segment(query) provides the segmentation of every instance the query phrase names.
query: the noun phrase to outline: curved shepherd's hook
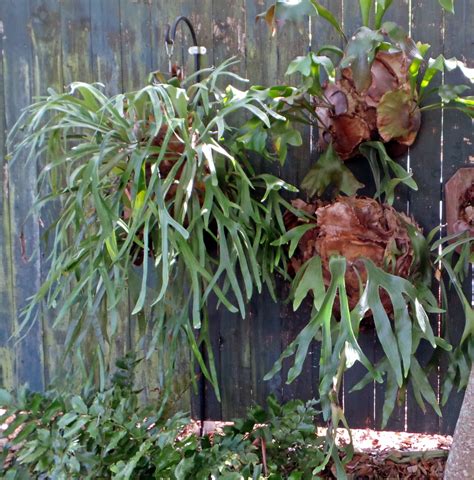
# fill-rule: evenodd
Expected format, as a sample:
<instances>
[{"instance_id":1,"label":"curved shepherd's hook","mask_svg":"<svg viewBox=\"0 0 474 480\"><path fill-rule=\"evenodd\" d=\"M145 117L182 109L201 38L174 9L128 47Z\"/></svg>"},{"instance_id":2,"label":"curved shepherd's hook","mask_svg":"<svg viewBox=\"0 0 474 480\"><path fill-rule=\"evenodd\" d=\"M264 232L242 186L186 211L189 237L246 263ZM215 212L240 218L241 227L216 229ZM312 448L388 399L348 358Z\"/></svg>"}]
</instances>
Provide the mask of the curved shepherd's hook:
<instances>
[{"instance_id":1,"label":"curved shepherd's hook","mask_svg":"<svg viewBox=\"0 0 474 480\"><path fill-rule=\"evenodd\" d=\"M180 23L183 23L187 25L191 34L193 46L187 50L191 54L195 56L195 69L197 73L201 68L201 55L205 55L206 51L205 47L199 46L195 30L190 20L185 16L180 16L175 19L173 26L167 25L165 36L165 44L167 53L170 60L170 73L171 71L171 58L173 53L177 30ZM200 75L198 75L197 80L200 81Z\"/></svg>"}]
</instances>

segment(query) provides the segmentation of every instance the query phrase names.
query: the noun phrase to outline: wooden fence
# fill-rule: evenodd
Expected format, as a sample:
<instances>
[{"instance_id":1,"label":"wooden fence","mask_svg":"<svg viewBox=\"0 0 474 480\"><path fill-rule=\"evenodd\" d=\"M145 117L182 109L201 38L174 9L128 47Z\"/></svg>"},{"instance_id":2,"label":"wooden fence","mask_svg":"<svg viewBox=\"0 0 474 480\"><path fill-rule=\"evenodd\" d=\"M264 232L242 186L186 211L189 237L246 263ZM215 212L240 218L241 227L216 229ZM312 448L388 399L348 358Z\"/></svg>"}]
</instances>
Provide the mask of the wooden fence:
<instances>
[{"instance_id":1,"label":"wooden fence","mask_svg":"<svg viewBox=\"0 0 474 480\"><path fill-rule=\"evenodd\" d=\"M149 71L168 68L164 42L165 25L181 14L189 16L196 27L200 44L207 47L206 64L211 65L235 55L242 59L237 71L254 83L268 85L284 81L287 65L295 56L305 54L311 43L320 45L339 42L334 33L320 21L298 28L286 28L273 39L263 22L256 23L254 18L272 2L260 0L0 0L0 152L5 153L5 132L11 128L22 109L49 87L61 89L73 80L103 82L109 94L145 85ZM18 324L18 313L38 287L45 270L44 251L31 262L26 258L39 243L41 225L26 217L34 197L37 169L17 164L7 171L2 154L0 174L1 193L0 198L0 382L7 388L27 382L32 388L43 389L55 371L64 334L51 328L47 320L30 331L21 343L13 345L7 341ZM273 303L266 293L252 301L248 318L242 320L221 310L212 316L212 334L216 350L222 390L222 402L218 404L209 390L192 402L196 412L203 408L208 418L230 418L240 414L255 401L262 402L270 392L275 392L282 400L316 396L318 345L314 345L301 377L290 386L284 383L285 372L268 382L261 380L285 347L308 320L308 311L292 312L288 305ZM418 141L404 161L414 169L420 190L416 193L400 192L396 207L410 212L427 232L439 224L443 183L460 167L473 161L471 122L456 111L427 113ZM415 38L431 44L433 53L472 60L474 13L474 0L456 0L456 16L443 14L436 0L396 0L389 17L403 26ZM463 394L453 396L441 420L432 412L421 414L409 392L405 407L398 409L387 428L398 430L441 432L453 432ZM380 424L383 394L379 386L351 394L347 393L364 372L355 368L344 379L344 406L352 427L373 427ZM310 147L312 131L304 131L305 146L292 152L284 168L277 172L297 186L315 159L315 151ZM357 0L323 0L324 4L338 16L348 33L360 23ZM117 355L134 345L136 319L131 319L130 324L122 326ZM382 353L372 333L364 333L361 342L373 360ZM457 336L463 320L460 305L453 301L449 319ZM154 368L146 372L144 381L153 381ZM446 80L459 80L456 73L449 73ZM435 386L443 369L432 378ZM352 166L364 175L356 161Z\"/></svg>"}]
</instances>

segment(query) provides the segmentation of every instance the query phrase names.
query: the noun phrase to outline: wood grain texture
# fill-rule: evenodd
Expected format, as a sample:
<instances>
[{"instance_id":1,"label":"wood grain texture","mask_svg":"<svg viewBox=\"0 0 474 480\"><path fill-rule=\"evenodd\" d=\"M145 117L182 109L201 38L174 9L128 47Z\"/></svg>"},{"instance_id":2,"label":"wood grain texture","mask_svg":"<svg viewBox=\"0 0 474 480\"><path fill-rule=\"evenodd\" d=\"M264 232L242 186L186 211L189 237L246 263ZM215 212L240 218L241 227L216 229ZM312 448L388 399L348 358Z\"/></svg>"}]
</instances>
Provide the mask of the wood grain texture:
<instances>
[{"instance_id":1,"label":"wood grain texture","mask_svg":"<svg viewBox=\"0 0 474 480\"><path fill-rule=\"evenodd\" d=\"M119 2L91 2L91 51L92 73L94 81L101 83L105 86L105 92L109 95L113 95L123 91L122 56L123 45L121 35L121 15Z\"/></svg>"},{"instance_id":2,"label":"wood grain texture","mask_svg":"<svg viewBox=\"0 0 474 480\"><path fill-rule=\"evenodd\" d=\"M29 28L32 50L32 91L34 97L45 96L50 88L59 92L63 90L62 54L61 43L61 15L59 2L52 0L30 0L31 17ZM42 318L43 338L44 372L46 384L50 383L54 376L59 376L63 374L61 358L66 332L63 324L54 329L50 328L54 322L55 311L45 309ZM42 223L40 230L41 238L58 213L61 206L57 203L44 208L40 213ZM46 278L50 263L47 258L48 246L42 246L40 258L41 266L41 281ZM42 168L40 160L38 169Z\"/></svg>"},{"instance_id":3,"label":"wood grain texture","mask_svg":"<svg viewBox=\"0 0 474 480\"><path fill-rule=\"evenodd\" d=\"M15 331L20 323L20 312L25 307L27 300L39 288L41 269L39 257L32 255L39 243L39 234L38 217L28 216L34 199L36 188L36 165L25 165L22 158L8 168L9 179L8 183L10 228L10 254L12 262L12 270L13 306L10 319L7 323ZM32 102L32 52L30 34L30 23L31 13L29 1L2 1L2 18L9 20L4 22L5 29L3 41L4 53L3 65L5 78L4 82L6 123L6 130L11 129L19 116L21 110ZM28 383L31 389L42 389L44 384L42 336L42 325L38 321L28 332L23 340L16 345L10 345L15 357L15 381L17 385Z\"/></svg>"},{"instance_id":4,"label":"wood grain texture","mask_svg":"<svg viewBox=\"0 0 474 480\"><path fill-rule=\"evenodd\" d=\"M282 306L274 302L265 286L263 294L255 296L249 306L249 315L251 322L251 333L249 337L252 368L252 397L256 402L263 404L271 393L275 394L278 399L282 399L284 385L286 380L281 372L268 381L263 380L264 376L270 371L274 363L280 356L282 349ZM267 8L272 2L268 1L246 2L245 35L245 56L244 60L246 76L253 85L273 85L277 83L278 47L276 39L272 37L270 32L264 21L256 21L256 16ZM257 157L251 159L257 173L268 169L271 173L278 174L278 166Z\"/></svg>"},{"instance_id":5,"label":"wood grain texture","mask_svg":"<svg viewBox=\"0 0 474 480\"><path fill-rule=\"evenodd\" d=\"M385 19L387 21L394 21L398 24L408 33L410 26L410 6L408 0L402 0L397 7L389 10ZM405 431L407 399L400 404L396 404L394 411L386 427L387 430L396 431ZM375 418L374 427L380 428L382 421L384 399L384 385L375 383ZM394 207L401 212L407 212L409 207L409 189L402 185L397 189ZM377 361L382 355L383 351L379 341L374 341L374 357ZM408 158L408 152L395 160L408 170Z\"/></svg>"},{"instance_id":6,"label":"wood grain texture","mask_svg":"<svg viewBox=\"0 0 474 480\"><path fill-rule=\"evenodd\" d=\"M6 157L6 128L5 93L4 50L4 34L5 4L1 4L0 9L0 160L0 185L2 186L0 196L0 213L1 217L0 228L0 326L0 356L1 360L0 373L0 380L2 388L11 389L17 384L14 375L14 353L9 344L9 340L14 328L13 322L15 309L14 304L13 260L11 249L11 222L9 204L9 184Z\"/></svg>"}]
</instances>

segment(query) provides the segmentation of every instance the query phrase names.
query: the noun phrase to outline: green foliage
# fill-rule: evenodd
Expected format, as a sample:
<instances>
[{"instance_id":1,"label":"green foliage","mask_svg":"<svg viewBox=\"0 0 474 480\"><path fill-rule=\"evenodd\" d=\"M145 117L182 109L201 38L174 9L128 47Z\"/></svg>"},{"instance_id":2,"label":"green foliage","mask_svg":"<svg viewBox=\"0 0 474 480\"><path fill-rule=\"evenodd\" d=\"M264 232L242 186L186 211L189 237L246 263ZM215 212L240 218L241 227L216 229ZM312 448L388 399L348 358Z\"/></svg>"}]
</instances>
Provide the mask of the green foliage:
<instances>
[{"instance_id":1,"label":"green foliage","mask_svg":"<svg viewBox=\"0 0 474 480\"><path fill-rule=\"evenodd\" d=\"M141 406L138 391L134 390L133 371L138 362L130 355L118 362L119 368L108 387L102 392L92 391L77 395L70 393L63 394L53 391L43 394L21 391L16 399L10 398L8 409L2 417L3 422L12 415L6 434L11 436L3 451L0 473L10 480L30 478L85 479L108 478L118 479L141 478L166 478L180 480L202 478L253 479L314 478L313 472L320 472L325 468L332 455L340 465L339 454L350 456L350 446L341 452L325 437L319 437L315 423L318 413L315 409L315 400L305 403L298 400L280 406L274 397L269 397L267 409L253 407L246 418L236 420L231 426L225 426L222 434L200 437L192 431L191 419L181 413L167 415L165 405L160 401Z\"/></svg>"},{"instance_id":2,"label":"green foliage","mask_svg":"<svg viewBox=\"0 0 474 480\"><path fill-rule=\"evenodd\" d=\"M245 153L258 144L261 151L267 150L259 138L259 130L247 131L245 141L238 129L248 114L272 134L278 146L278 157L284 162L287 145L299 145L302 139L287 124L285 119L266 105L274 101L270 92L253 89L242 91L230 86L223 90L218 85L228 76L241 81L228 70L234 61L228 61L216 68L207 70L207 77L195 84L192 77L181 83L155 83L137 91L106 97L98 86L74 82L67 93L54 92L26 109L8 138L13 161L33 164L42 160L36 211L53 203L59 213L47 230L52 245L47 276L25 312L19 334L37 320L43 305L57 313L53 328L64 322L67 326L66 346L68 351L80 344L88 331L93 332L103 353L116 335L118 323L127 320L119 315L123 294L130 287L133 315L141 316L146 308L154 307L153 339L148 355L159 345L175 357L180 342L187 342L205 375L218 392L214 366L205 364L198 347L202 343L208 345L206 310L209 297L214 294L224 307L245 317L247 301L266 283L272 289L274 269L283 264L284 253L268 245L285 231L281 211L287 204L280 195L281 190L296 189L270 174L255 175ZM146 334L147 324L139 321L141 336ZM202 327L201 336L196 340L193 330ZM106 305L107 321L100 321Z\"/></svg>"},{"instance_id":3,"label":"green foliage","mask_svg":"<svg viewBox=\"0 0 474 480\"><path fill-rule=\"evenodd\" d=\"M454 384L463 389L467 383L474 351L474 312L464 295L461 284L469 259L472 240L464 235L450 246L448 237L430 244L413 226L407 225L414 252L414 272L409 279L399 277L379 268L369 260L364 261L366 276L365 286L360 282L361 294L358 304L350 311L345 284L346 258L332 256L329 265L331 280L326 289L320 256L315 256L304 264L294 278L291 293L295 312L310 293L313 299L313 310L309 322L286 349L265 378L270 379L282 369L284 359L294 356L294 363L288 372L287 383L291 383L300 375L312 341L321 341L321 350L319 380L319 392L325 418L329 419L336 405L331 398L332 392L338 387L334 383L340 368L344 370L359 361L367 370L367 376L354 387L352 391L361 389L374 381L385 383L385 398L383 412L382 426L386 425L397 401L402 402L409 384L421 409L425 411L425 400L441 416L437 398L428 378L431 366L425 369L415 359L423 340L431 345L436 358L448 356L450 366L443 388L443 404L447 401ZM442 335L438 336L433 330L429 318L430 313L439 314L447 311L438 307L438 302L431 292L430 287L432 273L440 262L447 273L449 281L461 300L465 311L466 325L460 342L453 350L446 330L450 321L445 317ZM361 323L368 315L373 319L373 324L384 355L375 366L371 363L358 342ZM293 243L292 253L308 226L303 224L284 235L279 243ZM394 310L392 314L386 312L384 297L388 298ZM460 247L464 248L458 261L453 260L454 251ZM441 244L446 244L439 257L436 252ZM446 295L443 302L443 308L447 308ZM443 291L448 291L449 287L443 284ZM428 238L434 238L435 231Z\"/></svg>"},{"instance_id":4,"label":"green foliage","mask_svg":"<svg viewBox=\"0 0 474 480\"><path fill-rule=\"evenodd\" d=\"M410 70L412 77L420 75L418 79L420 93L422 98L425 89L430 84L436 73L459 68L472 84L472 69L467 68L463 63L454 58L446 59L441 55L435 59L430 59L425 72L420 72L420 67L428 46L417 44L394 22L383 22L384 15L392 4L392 0L359 0L362 22L362 26L347 38L343 57L337 69L352 67L355 84L358 90L362 91L370 86L371 77L370 68L378 50L398 49L406 53L412 64ZM304 0L293 2L279 0L264 13L257 17L265 19L272 28L283 25L287 21L301 20L307 15L324 18L340 33L346 38L339 24L333 15L321 6L313 0ZM448 89L450 95L446 96L446 87L442 85L441 92L442 103L438 104L425 106L426 109L434 107L445 107L449 104L473 116L472 100L461 97L465 89ZM298 71L305 77L319 78L319 72L311 68L311 57L315 57L314 53L310 53L307 58L299 57L290 65L289 74ZM446 10L454 14L454 1L439 0L439 4ZM324 51L333 51L332 46L323 46ZM322 91L316 92L307 90L313 95L321 95ZM329 80L334 81L334 74L330 74ZM437 86L431 93L440 91Z\"/></svg>"},{"instance_id":5,"label":"green foliage","mask_svg":"<svg viewBox=\"0 0 474 480\"><path fill-rule=\"evenodd\" d=\"M275 4L271 5L266 12L258 15L256 19L264 19L272 30L276 30L277 26L281 25L287 21L300 21L307 16L316 16L320 17L331 25L344 38L344 34L340 25L335 16L327 9L315 0L293 0L289 2L286 0L277 0Z\"/></svg>"},{"instance_id":6,"label":"green foliage","mask_svg":"<svg viewBox=\"0 0 474 480\"><path fill-rule=\"evenodd\" d=\"M436 257L445 273L445 277L441 283L443 299L443 304L448 305L447 295L454 289L463 307L465 318L465 323L461 339L451 339L450 330L450 312L448 306L445 313L444 337L454 343L455 347L449 352L447 361L448 367L442 386L442 405L446 404L452 390L456 385L458 392L467 387L472 364L474 360L474 311L471 304L466 297L463 290L463 282L466 280L470 281L470 266L472 262L472 240L466 232L437 240L432 246L433 254L437 253L440 246L442 246L441 253ZM455 252L459 249L459 255Z\"/></svg>"},{"instance_id":7,"label":"green foliage","mask_svg":"<svg viewBox=\"0 0 474 480\"><path fill-rule=\"evenodd\" d=\"M317 162L310 170L303 180L301 185L302 189L306 191L310 197L316 196L322 196L329 186L337 192L341 191L347 195L355 195L358 190L364 186L359 182L348 168L344 164L338 156L331 145L328 149L321 155Z\"/></svg>"},{"instance_id":8,"label":"green foliage","mask_svg":"<svg viewBox=\"0 0 474 480\"><path fill-rule=\"evenodd\" d=\"M168 478L172 471L170 467L181 459L175 443L183 427L190 422L183 414L176 414L168 418L164 414L164 406L161 402L151 403L145 407L140 406L139 392L133 390L133 368L138 362L130 355L117 364L119 368L110 385L103 391L85 392L81 395L51 391L44 394L21 391L3 416L3 420L12 415L14 419L4 433L12 438L3 450L3 478L15 479L32 478L80 479L110 478ZM5 459L11 449L13 457Z\"/></svg>"},{"instance_id":9,"label":"green foliage","mask_svg":"<svg viewBox=\"0 0 474 480\"><path fill-rule=\"evenodd\" d=\"M332 13L315 0L276 0L266 11L258 15L257 18L264 19L271 28L275 29L283 24L287 21L300 21L307 16L320 17L332 25L332 27L345 38L345 36L340 24ZM383 21L384 16L393 3L393 0L359 0L359 4L363 27L379 29ZM454 0L438 0L442 8L447 11L454 14Z\"/></svg>"},{"instance_id":10,"label":"green foliage","mask_svg":"<svg viewBox=\"0 0 474 480\"><path fill-rule=\"evenodd\" d=\"M401 183L413 190L417 192L418 188L416 182L412 179L413 173L407 171L398 163L390 158L382 142L364 142L359 148L360 152L368 161L374 180L376 188L375 198L382 200L388 204L392 205L395 199L395 190Z\"/></svg>"}]
</instances>

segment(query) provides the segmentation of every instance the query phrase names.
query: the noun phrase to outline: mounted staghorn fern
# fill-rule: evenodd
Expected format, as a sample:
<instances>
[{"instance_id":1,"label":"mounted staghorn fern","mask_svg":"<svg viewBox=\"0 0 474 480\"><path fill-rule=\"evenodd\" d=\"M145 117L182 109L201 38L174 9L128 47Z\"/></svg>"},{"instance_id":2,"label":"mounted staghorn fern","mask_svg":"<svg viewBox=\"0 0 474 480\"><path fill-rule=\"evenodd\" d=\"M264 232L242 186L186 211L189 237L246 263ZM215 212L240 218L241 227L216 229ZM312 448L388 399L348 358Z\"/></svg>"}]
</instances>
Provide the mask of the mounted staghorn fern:
<instances>
[{"instance_id":1,"label":"mounted staghorn fern","mask_svg":"<svg viewBox=\"0 0 474 480\"><path fill-rule=\"evenodd\" d=\"M382 424L386 425L396 403L405 397L406 388L410 385L421 408L425 410L425 401L429 403L437 413L441 415L436 394L428 379L430 369L421 367L415 356L422 341L428 342L438 357L444 350L452 362L443 389L443 400L445 404L454 383L463 386L467 380L464 365L471 363L474 343L473 312L462 291L460 283L472 243L471 239L463 236L437 256L438 247L450 239L433 242L436 231L431 232L426 240L413 220L387 204L380 204L375 199L360 197L340 197L332 202L317 202L309 204L297 199L292 205L300 211L300 215L286 213L288 232L273 244L278 246L289 244L290 269L294 274L291 292L294 310L298 309L305 298L311 293L313 300L313 311L308 324L288 347L266 378L270 378L282 369L282 360L294 355L294 365L289 371L287 380L289 384L300 374L312 340L321 341L319 390L326 418L338 404L337 395L344 370L358 361L368 370L367 376L353 390L361 389L371 382L385 382L385 399ZM444 313L447 302L443 301L442 310L430 289L432 276L440 262L449 274L449 279L463 303L466 317L466 327L461 343L452 351L447 331L449 320L444 316L441 333L433 331L428 314ZM358 342L359 331L374 328L385 355L376 365L372 364ZM454 264L452 254L459 247L463 248L461 258ZM444 285L445 292L450 288Z\"/></svg>"},{"instance_id":2,"label":"mounted staghorn fern","mask_svg":"<svg viewBox=\"0 0 474 480\"><path fill-rule=\"evenodd\" d=\"M357 31L345 33L331 12L314 0L299 0L293 1L279 0L261 15L273 29L281 28L286 21L302 21L309 15L329 22L343 38L344 46L342 50L335 46L326 45L294 60L288 68L288 74L300 73L302 77L299 87L300 94L307 100L298 102L299 112L295 112L294 104L285 105L280 112L284 115L287 109L292 116L298 116L305 121L310 120L319 130L318 148L325 150L331 145L334 151L332 162L319 163L318 170L328 177L328 170L345 169L341 163L362 154L367 157L367 150L372 148L374 142L383 142L390 156L400 156L415 141L422 121L422 112L438 108L454 108L462 111L472 118L474 114L474 99L470 96L463 96L471 87L474 80L474 71L455 58L446 59L441 55L435 58L426 58L430 45L415 42L395 22L384 22L384 17L393 2L382 0L359 1L363 24ZM445 72L460 68L469 85L447 85L434 86L433 80ZM330 187L330 179L323 180L310 173L305 180L305 187L310 191ZM450 12L454 11L453 2L440 1L441 5ZM342 190L345 194L353 195L354 178L351 188ZM379 155L381 150L377 147L374 152ZM384 165L385 159L380 157L379 161Z\"/></svg>"},{"instance_id":3,"label":"mounted staghorn fern","mask_svg":"<svg viewBox=\"0 0 474 480\"><path fill-rule=\"evenodd\" d=\"M88 331L94 332L102 354L117 333L118 322L129 321L118 313L129 283L132 294L132 315L141 315L145 308L153 307L152 339L146 354L151 355L157 345L175 355L180 337L187 341L205 375L218 391L207 331L208 302L212 293L226 309L245 316L246 302L266 283L272 287L274 269L282 257L282 252L268 245L285 231L281 210L292 207L280 196L280 190L294 188L270 174L254 175L240 142L236 141L231 116L245 111L270 127L270 116L276 121L285 120L265 105L256 93L229 87L222 91L216 84L228 75L227 69L234 63L230 60L219 67L202 72L207 78L195 84L191 78L181 83L155 83L138 91L107 97L99 86L74 82L67 93L52 92L24 112L8 139L13 161L34 163L43 159L36 210L54 202L60 210L48 231L52 244L49 273L25 312L20 332L34 323L40 315L40 306L56 310L55 326L67 322L67 350L79 345ZM208 346L209 366L204 362L199 349L202 342ZM140 322L140 335L145 336L147 326ZM104 304L107 310L105 322L102 316ZM201 331L197 341L194 332Z\"/></svg>"}]
</instances>

